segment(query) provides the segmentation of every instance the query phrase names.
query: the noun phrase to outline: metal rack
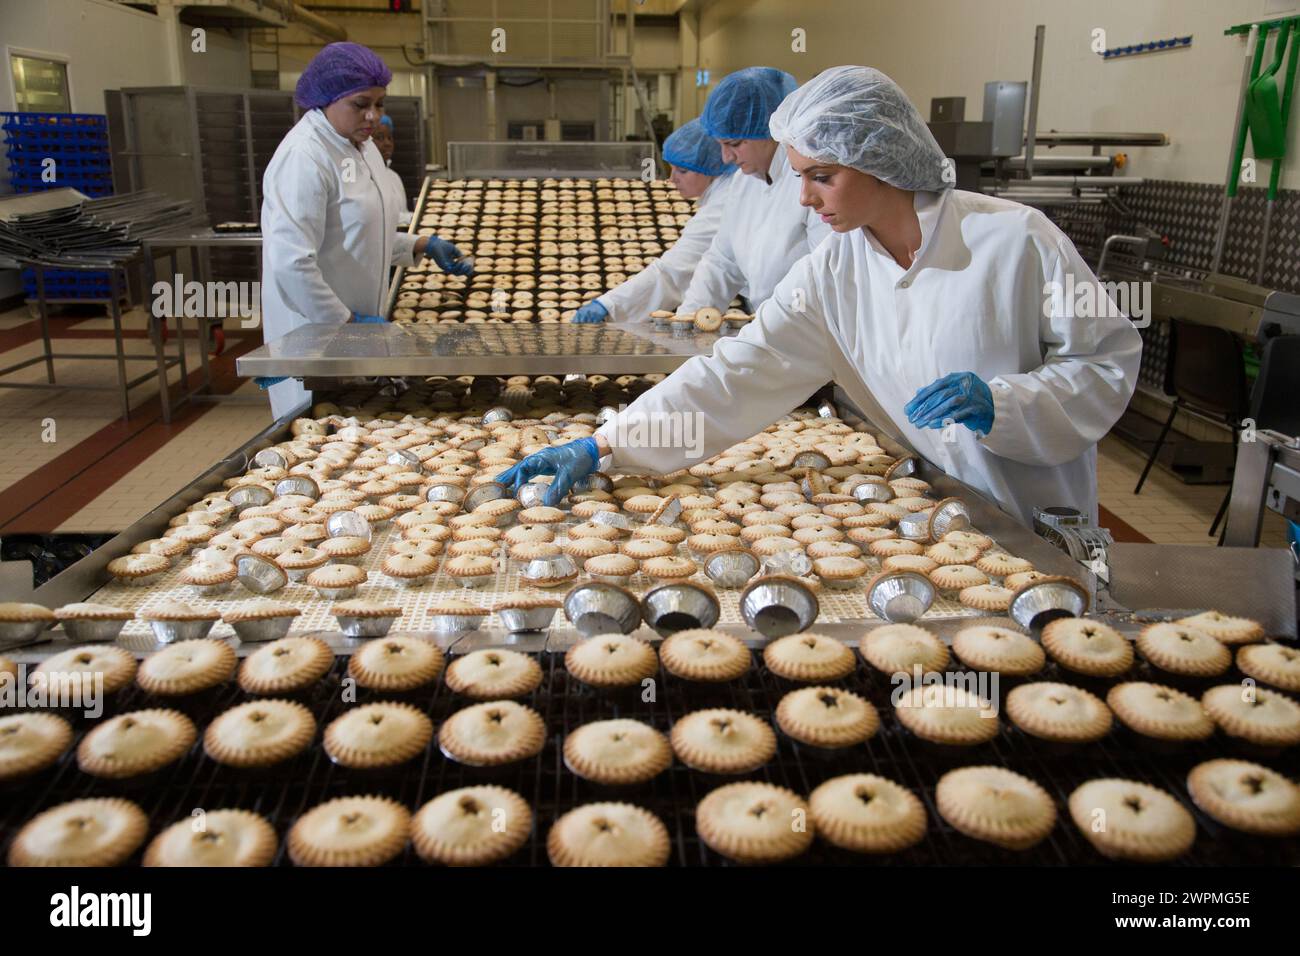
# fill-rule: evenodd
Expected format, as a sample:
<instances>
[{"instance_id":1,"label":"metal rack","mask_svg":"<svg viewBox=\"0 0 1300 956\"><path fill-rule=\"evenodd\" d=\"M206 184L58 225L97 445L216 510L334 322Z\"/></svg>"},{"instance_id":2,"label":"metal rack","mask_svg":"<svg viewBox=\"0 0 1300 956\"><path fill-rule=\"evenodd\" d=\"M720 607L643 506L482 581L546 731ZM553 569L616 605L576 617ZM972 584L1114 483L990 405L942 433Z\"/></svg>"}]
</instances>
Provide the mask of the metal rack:
<instances>
[{"instance_id":1,"label":"metal rack","mask_svg":"<svg viewBox=\"0 0 1300 956\"><path fill-rule=\"evenodd\" d=\"M161 391L165 418L169 415L166 398L166 371L184 360L174 357L165 357L159 342L155 354L127 353L124 342L122 317L128 297L122 267L126 261L106 271L109 278L109 293L106 298L66 300L47 297L45 291L46 275L50 267L40 263L23 261L21 265L35 274L37 294L36 298L37 314L42 333L43 349L41 354L0 369L0 388L47 389L116 392L123 421L130 418L130 390L155 378ZM114 349L113 353L55 352L50 334L49 305L70 301L82 304L95 302L106 305L114 334ZM116 385L91 385L56 381L54 360L65 361L101 360L116 362ZM20 382L4 380L6 376L43 362L46 368L46 382ZM127 362L154 362L154 368L128 379ZM62 265L55 271L98 272L99 267Z\"/></svg>"}]
</instances>

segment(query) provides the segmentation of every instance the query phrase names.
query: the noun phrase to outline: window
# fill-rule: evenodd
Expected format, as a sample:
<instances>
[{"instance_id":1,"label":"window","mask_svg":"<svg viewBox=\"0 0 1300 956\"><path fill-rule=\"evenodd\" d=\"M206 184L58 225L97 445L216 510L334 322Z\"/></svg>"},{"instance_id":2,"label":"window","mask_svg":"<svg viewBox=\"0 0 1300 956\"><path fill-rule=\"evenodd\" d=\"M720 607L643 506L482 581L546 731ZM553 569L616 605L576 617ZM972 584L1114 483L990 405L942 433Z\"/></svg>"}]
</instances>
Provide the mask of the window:
<instances>
[{"instance_id":1,"label":"window","mask_svg":"<svg viewBox=\"0 0 1300 956\"><path fill-rule=\"evenodd\" d=\"M71 108L67 77L67 64L59 61L11 53L11 62L16 108L20 112L71 112Z\"/></svg>"},{"instance_id":2,"label":"window","mask_svg":"<svg viewBox=\"0 0 1300 956\"><path fill-rule=\"evenodd\" d=\"M595 124L591 122L570 122L566 121L561 123L561 140L566 141L575 141L592 142L596 141L595 132Z\"/></svg>"},{"instance_id":3,"label":"window","mask_svg":"<svg viewBox=\"0 0 1300 956\"><path fill-rule=\"evenodd\" d=\"M531 121L509 121L507 125L507 139L512 140L533 141L544 140L545 136L543 121Z\"/></svg>"}]
</instances>

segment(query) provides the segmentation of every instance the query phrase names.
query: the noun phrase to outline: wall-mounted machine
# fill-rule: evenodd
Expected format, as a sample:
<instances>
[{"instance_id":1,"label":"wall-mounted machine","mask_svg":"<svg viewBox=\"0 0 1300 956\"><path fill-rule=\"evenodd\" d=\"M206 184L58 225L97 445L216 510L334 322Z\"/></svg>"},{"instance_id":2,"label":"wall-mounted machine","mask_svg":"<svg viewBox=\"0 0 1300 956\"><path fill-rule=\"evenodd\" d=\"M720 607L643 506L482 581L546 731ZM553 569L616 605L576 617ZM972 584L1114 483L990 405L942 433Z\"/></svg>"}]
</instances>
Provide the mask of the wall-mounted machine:
<instances>
[{"instance_id":1,"label":"wall-mounted machine","mask_svg":"<svg viewBox=\"0 0 1300 956\"><path fill-rule=\"evenodd\" d=\"M1102 147L1169 145L1165 133L1106 133L1038 131L1038 107L1046 27L1036 27L1032 81L992 81L985 84L982 119L966 120L964 97L932 98L929 128L945 154L953 163L956 188L985 192L1032 205L1097 204L1121 186L1141 183L1142 179L1118 174L1126 162L1124 154L1102 155ZM1090 146L1091 155L1041 155L1038 148Z\"/></svg>"}]
</instances>

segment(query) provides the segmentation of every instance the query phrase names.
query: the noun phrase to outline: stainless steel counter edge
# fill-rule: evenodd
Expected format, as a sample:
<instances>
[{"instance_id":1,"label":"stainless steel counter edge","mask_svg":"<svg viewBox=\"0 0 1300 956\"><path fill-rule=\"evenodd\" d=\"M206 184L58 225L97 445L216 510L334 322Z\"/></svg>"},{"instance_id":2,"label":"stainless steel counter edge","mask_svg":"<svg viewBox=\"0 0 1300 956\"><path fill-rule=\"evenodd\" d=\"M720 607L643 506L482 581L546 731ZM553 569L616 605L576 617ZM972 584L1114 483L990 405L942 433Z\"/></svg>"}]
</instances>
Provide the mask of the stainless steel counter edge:
<instances>
[{"instance_id":1,"label":"stainless steel counter edge","mask_svg":"<svg viewBox=\"0 0 1300 956\"><path fill-rule=\"evenodd\" d=\"M606 331L633 337L652 351L620 354L600 351L597 347L578 353L543 340L549 326L473 325L454 326L434 336L422 337L394 324L307 324L238 358L235 365L240 376L335 378L387 376L475 375L620 374L670 373L696 354L708 354L720 336L711 332L684 336L655 331L649 322L639 323L606 323L575 334L597 336ZM476 350L475 337L494 337L498 335L521 337L523 351Z\"/></svg>"}]
</instances>

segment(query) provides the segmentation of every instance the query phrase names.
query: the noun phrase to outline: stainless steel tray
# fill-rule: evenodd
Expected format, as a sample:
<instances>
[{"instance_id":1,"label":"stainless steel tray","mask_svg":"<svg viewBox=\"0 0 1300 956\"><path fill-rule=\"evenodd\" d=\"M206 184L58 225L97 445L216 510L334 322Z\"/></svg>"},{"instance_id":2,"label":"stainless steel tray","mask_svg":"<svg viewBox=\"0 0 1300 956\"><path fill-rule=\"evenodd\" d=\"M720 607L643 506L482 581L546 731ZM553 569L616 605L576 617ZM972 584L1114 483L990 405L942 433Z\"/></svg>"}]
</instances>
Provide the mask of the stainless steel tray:
<instances>
[{"instance_id":1,"label":"stainless steel tray","mask_svg":"<svg viewBox=\"0 0 1300 956\"><path fill-rule=\"evenodd\" d=\"M427 325L374 324L312 325L298 329L237 359L237 372L243 376L280 376L326 378L385 376L564 374L579 372L594 374L621 374L670 373L694 355L709 352L719 336L706 333L684 338L656 332L647 324L614 323L583 325L569 323L488 325L484 324Z\"/></svg>"}]
</instances>

